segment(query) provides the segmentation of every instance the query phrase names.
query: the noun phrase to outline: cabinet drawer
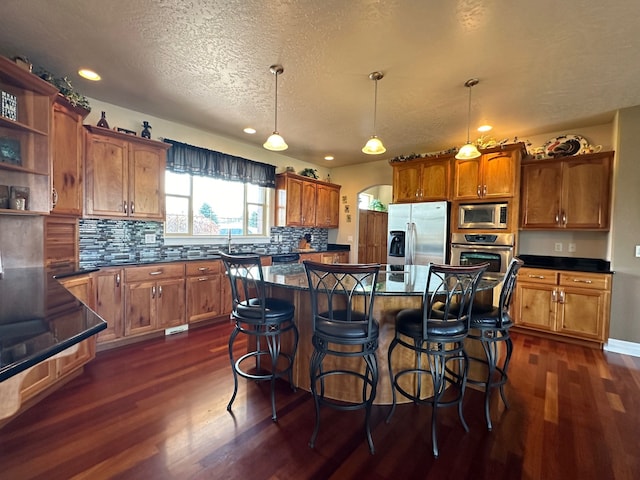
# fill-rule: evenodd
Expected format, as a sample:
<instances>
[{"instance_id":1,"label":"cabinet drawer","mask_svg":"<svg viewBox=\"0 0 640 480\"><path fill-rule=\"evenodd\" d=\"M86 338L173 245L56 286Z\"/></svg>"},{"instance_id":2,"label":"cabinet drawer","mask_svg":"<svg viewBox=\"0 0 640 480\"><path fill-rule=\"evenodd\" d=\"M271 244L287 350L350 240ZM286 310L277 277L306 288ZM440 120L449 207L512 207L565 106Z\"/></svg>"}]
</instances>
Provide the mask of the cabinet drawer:
<instances>
[{"instance_id":1,"label":"cabinet drawer","mask_svg":"<svg viewBox=\"0 0 640 480\"><path fill-rule=\"evenodd\" d=\"M184 276L184 264L180 263L174 264L159 264L151 266L141 266L125 268L125 282L132 282L163 279L165 278L180 277Z\"/></svg>"},{"instance_id":2,"label":"cabinet drawer","mask_svg":"<svg viewBox=\"0 0 640 480\"><path fill-rule=\"evenodd\" d=\"M518 281L522 282L553 285L557 284L558 273L556 271L543 269L531 268L524 267L520 269L518 276Z\"/></svg>"},{"instance_id":3,"label":"cabinet drawer","mask_svg":"<svg viewBox=\"0 0 640 480\"><path fill-rule=\"evenodd\" d=\"M567 287L575 287L602 290L610 290L610 280L611 276L607 274L600 274L577 272L561 272L560 275L559 285Z\"/></svg>"},{"instance_id":4,"label":"cabinet drawer","mask_svg":"<svg viewBox=\"0 0 640 480\"><path fill-rule=\"evenodd\" d=\"M219 260L208 260L210 261L205 261L189 262L185 264L186 268L186 276L194 276L216 274L220 273L222 267L221 266L222 262Z\"/></svg>"}]
</instances>

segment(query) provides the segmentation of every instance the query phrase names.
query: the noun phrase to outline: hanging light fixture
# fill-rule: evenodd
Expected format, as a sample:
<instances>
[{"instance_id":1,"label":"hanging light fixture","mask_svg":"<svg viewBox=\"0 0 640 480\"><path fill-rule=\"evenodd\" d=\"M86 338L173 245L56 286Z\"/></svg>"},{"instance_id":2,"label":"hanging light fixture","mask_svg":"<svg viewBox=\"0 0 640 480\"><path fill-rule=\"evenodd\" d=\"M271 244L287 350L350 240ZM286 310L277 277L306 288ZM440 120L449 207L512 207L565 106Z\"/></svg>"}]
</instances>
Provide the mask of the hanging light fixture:
<instances>
[{"instance_id":1,"label":"hanging light fixture","mask_svg":"<svg viewBox=\"0 0 640 480\"><path fill-rule=\"evenodd\" d=\"M383 154L386 150L381 140L375 135L376 127L377 105L377 86L378 80L381 80L384 76L382 72L376 72L372 72L368 77L375 82L374 107L373 130L373 134L366 143L362 150L363 153L373 155Z\"/></svg>"},{"instance_id":2,"label":"hanging light fixture","mask_svg":"<svg viewBox=\"0 0 640 480\"><path fill-rule=\"evenodd\" d=\"M476 146L470 142L470 134L471 108L471 91L472 87L478 84L479 80L477 78L473 78L466 81L464 85L469 89L468 114L467 139L467 143L463 145L455 156L456 159L467 160L473 159L478 157L482 154L478 150Z\"/></svg>"},{"instance_id":3,"label":"hanging light fixture","mask_svg":"<svg viewBox=\"0 0 640 480\"><path fill-rule=\"evenodd\" d=\"M278 86L278 76L282 74L284 70L281 65L270 65L270 71L275 77L275 117L274 130L263 145L263 148L274 151L281 151L286 150L288 146L282 136L278 133L277 124Z\"/></svg>"}]
</instances>

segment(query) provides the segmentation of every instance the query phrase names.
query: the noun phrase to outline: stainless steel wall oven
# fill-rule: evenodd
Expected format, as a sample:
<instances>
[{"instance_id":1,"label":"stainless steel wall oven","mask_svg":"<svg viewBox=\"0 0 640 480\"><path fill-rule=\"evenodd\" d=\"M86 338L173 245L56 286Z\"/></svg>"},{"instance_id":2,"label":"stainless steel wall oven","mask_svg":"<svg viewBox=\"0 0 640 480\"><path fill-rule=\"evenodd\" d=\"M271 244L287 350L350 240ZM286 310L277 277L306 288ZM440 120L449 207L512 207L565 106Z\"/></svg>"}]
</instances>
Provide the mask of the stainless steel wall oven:
<instances>
[{"instance_id":1,"label":"stainless steel wall oven","mask_svg":"<svg viewBox=\"0 0 640 480\"><path fill-rule=\"evenodd\" d=\"M472 234L452 233L451 240L451 254L450 261L452 265L473 265L488 262L490 266L484 276L490 276L493 271L501 276L505 274L509 264L514 254L514 234L506 233L492 233L476 233Z\"/></svg>"}]
</instances>

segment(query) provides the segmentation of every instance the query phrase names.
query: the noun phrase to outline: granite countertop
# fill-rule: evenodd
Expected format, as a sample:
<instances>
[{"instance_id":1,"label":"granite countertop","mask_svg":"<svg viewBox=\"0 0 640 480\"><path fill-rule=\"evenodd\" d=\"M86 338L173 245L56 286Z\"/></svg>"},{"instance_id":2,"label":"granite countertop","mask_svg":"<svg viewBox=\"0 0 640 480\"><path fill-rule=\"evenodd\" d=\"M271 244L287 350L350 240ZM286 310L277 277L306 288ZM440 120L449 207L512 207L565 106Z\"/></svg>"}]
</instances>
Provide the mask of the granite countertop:
<instances>
[{"instance_id":1,"label":"granite countertop","mask_svg":"<svg viewBox=\"0 0 640 480\"><path fill-rule=\"evenodd\" d=\"M62 276L79 272L70 267L66 270L49 270L37 267L6 269L0 281L0 382L5 380L50 357L96 334L107 327L106 322L74 296L53 277L57 274Z\"/></svg>"},{"instance_id":2,"label":"granite countertop","mask_svg":"<svg viewBox=\"0 0 640 480\"><path fill-rule=\"evenodd\" d=\"M559 270L576 271L592 273L614 273L611 269L610 262L605 260L588 258L572 257L562 257L538 255L521 254L516 256L524 261L524 266L528 267Z\"/></svg>"}]
</instances>

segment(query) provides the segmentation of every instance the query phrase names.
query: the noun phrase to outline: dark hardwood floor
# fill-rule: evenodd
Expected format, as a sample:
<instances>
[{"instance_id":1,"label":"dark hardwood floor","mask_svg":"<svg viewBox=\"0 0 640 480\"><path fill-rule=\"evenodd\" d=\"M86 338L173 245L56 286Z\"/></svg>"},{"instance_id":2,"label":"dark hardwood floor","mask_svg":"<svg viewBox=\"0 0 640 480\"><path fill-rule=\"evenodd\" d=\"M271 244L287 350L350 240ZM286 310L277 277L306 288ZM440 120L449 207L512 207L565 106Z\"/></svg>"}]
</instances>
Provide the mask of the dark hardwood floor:
<instances>
[{"instance_id":1,"label":"dark hardwood floor","mask_svg":"<svg viewBox=\"0 0 640 480\"><path fill-rule=\"evenodd\" d=\"M307 447L315 416L311 394L300 390L294 393L283 381L277 390L278 423L271 420L268 384L258 384L242 379L232 415L225 410L233 387L226 346L230 327L227 323L100 353L86 368L84 374L0 429L0 479L45 478L49 480L74 478L171 479L197 478L230 479L631 479L640 478L640 407L640 359L514 333L515 347L507 393L512 408L505 410L494 395L492 407L495 430L488 432L484 422L482 393L468 388L464 411L471 430L465 434L454 409L442 409L438 426L440 459L432 458L429 428L431 408L401 404L389 425L384 422L389 407L376 406L372 421L376 455L370 455L362 428L363 412L322 411L322 424L315 450Z\"/></svg>"}]
</instances>

